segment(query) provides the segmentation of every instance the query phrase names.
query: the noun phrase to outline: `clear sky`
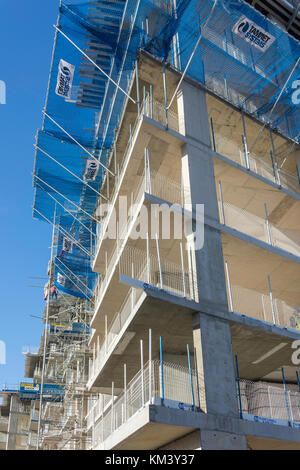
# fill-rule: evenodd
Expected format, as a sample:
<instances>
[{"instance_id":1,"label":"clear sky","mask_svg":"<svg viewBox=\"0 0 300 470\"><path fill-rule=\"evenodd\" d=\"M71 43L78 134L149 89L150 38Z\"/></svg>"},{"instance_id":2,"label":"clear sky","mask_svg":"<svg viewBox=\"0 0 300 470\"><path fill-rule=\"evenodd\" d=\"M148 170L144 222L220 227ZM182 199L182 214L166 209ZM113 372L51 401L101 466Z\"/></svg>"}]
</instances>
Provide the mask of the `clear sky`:
<instances>
[{"instance_id":1,"label":"clear sky","mask_svg":"<svg viewBox=\"0 0 300 470\"><path fill-rule=\"evenodd\" d=\"M16 3L9 0L0 0L0 80L5 81L7 90L7 101L5 105L0 104L0 143L1 161L0 208L1 226L0 235L2 255L0 265L1 286L0 305L0 340L6 342L6 365L0 365L0 383L17 384L24 375L24 356L21 349L25 346L39 346L42 329L41 320L29 316L31 315L41 316L44 305L42 288L33 288L28 285L43 286L46 281L28 277L45 277L50 251L51 227L45 223L32 219L33 192L32 179L35 135L42 122L42 110L44 105L49 74L54 36L54 25L57 19L59 0L20 0ZM76 1L65 3L80 3Z\"/></svg>"}]
</instances>

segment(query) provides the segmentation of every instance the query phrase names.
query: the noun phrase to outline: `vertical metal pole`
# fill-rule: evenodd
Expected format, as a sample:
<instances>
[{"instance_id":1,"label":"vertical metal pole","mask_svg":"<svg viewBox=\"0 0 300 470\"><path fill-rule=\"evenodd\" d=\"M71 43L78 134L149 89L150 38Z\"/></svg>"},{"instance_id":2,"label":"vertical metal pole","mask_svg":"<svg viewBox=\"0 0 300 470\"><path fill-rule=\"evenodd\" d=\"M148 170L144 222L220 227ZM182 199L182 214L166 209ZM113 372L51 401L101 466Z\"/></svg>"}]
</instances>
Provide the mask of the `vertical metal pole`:
<instances>
[{"instance_id":1,"label":"vertical metal pole","mask_svg":"<svg viewBox=\"0 0 300 470\"><path fill-rule=\"evenodd\" d=\"M101 431L102 435L102 444L104 441L104 424L103 420L104 416L104 397L102 393L101 395L101 399L102 397L101 404L101 415L102 427Z\"/></svg>"},{"instance_id":2,"label":"vertical metal pole","mask_svg":"<svg viewBox=\"0 0 300 470\"><path fill-rule=\"evenodd\" d=\"M220 180L219 182L219 190L221 203L222 215L223 220L223 224L226 225L225 213L223 197L222 190L222 185Z\"/></svg>"},{"instance_id":3,"label":"vertical metal pole","mask_svg":"<svg viewBox=\"0 0 300 470\"><path fill-rule=\"evenodd\" d=\"M49 282L47 293L47 299L46 312L45 325L44 344L42 368L41 374L40 395L39 415L38 420L37 445L37 450L39 450L39 444L41 429L41 421L42 405L44 385L44 380L46 361L46 354L48 335L49 310L50 302L50 291L53 273L53 262L54 244L56 224L56 212L57 208L55 203L54 215L53 219L52 230L52 238L50 259Z\"/></svg>"},{"instance_id":4,"label":"vertical metal pole","mask_svg":"<svg viewBox=\"0 0 300 470\"><path fill-rule=\"evenodd\" d=\"M213 145L213 149L215 153L216 151L215 135L214 132L213 119L211 116L210 120L211 128L212 137Z\"/></svg>"},{"instance_id":5,"label":"vertical metal pole","mask_svg":"<svg viewBox=\"0 0 300 470\"><path fill-rule=\"evenodd\" d=\"M276 165L276 169L278 181L279 186L281 184L280 181L280 177L278 164L277 159L276 151L273 138L272 130L270 129L269 128L269 132L272 148L272 150L274 158Z\"/></svg>"},{"instance_id":6,"label":"vertical metal pole","mask_svg":"<svg viewBox=\"0 0 300 470\"><path fill-rule=\"evenodd\" d=\"M244 153L245 168L248 169L248 163L246 155L246 151L245 142L244 136L242 133L242 141Z\"/></svg>"},{"instance_id":7,"label":"vertical metal pole","mask_svg":"<svg viewBox=\"0 0 300 470\"><path fill-rule=\"evenodd\" d=\"M139 82L138 66L138 62L137 60L135 65L136 77L136 83L137 101L137 107L138 115L140 115L140 99Z\"/></svg>"},{"instance_id":8,"label":"vertical metal pole","mask_svg":"<svg viewBox=\"0 0 300 470\"><path fill-rule=\"evenodd\" d=\"M273 171L274 183L278 183L277 182L275 167L274 162L273 155L272 151L270 151L270 154L272 166Z\"/></svg>"},{"instance_id":9,"label":"vertical metal pole","mask_svg":"<svg viewBox=\"0 0 300 470\"><path fill-rule=\"evenodd\" d=\"M186 286L185 271L184 260L183 251L182 242L180 242L180 247L181 259L182 271L183 285L183 289L184 297L186 297Z\"/></svg>"},{"instance_id":10,"label":"vertical metal pole","mask_svg":"<svg viewBox=\"0 0 300 470\"><path fill-rule=\"evenodd\" d=\"M268 235L269 244L272 245L271 231L270 226L268 213L267 208L266 202L264 205L265 209L266 220Z\"/></svg>"},{"instance_id":11,"label":"vertical metal pole","mask_svg":"<svg viewBox=\"0 0 300 470\"><path fill-rule=\"evenodd\" d=\"M159 268L160 280L160 284L162 290L163 288L163 280L162 273L161 260L160 256L159 243L158 236L156 233L156 244L158 260Z\"/></svg>"},{"instance_id":12,"label":"vertical metal pole","mask_svg":"<svg viewBox=\"0 0 300 470\"><path fill-rule=\"evenodd\" d=\"M126 364L124 364L124 423L127 419L127 375Z\"/></svg>"},{"instance_id":13,"label":"vertical metal pole","mask_svg":"<svg viewBox=\"0 0 300 470\"><path fill-rule=\"evenodd\" d=\"M226 273L228 289L229 296L230 310L231 312L235 311L233 309L233 300L232 296L231 285L229 273L228 263L226 260L225 265Z\"/></svg>"},{"instance_id":14,"label":"vertical metal pole","mask_svg":"<svg viewBox=\"0 0 300 470\"><path fill-rule=\"evenodd\" d=\"M117 177L117 159L116 144L116 138L115 136L114 145L114 172Z\"/></svg>"},{"instance_id":15,"label":"vertical metal pole","mask_svg":"<svg viewBox=\"0 0 300 470\"><path fill-rule=\"evenodd\" d=\"M195 410L195 402L194 393L193 382L192 371L191 364L190 353L189 344L187 344L187 348L188 362L189 372L190 378L190 382L192 398L192 402L193 410Z\"/></svg>"},{"instance_id":16,"label":"vertical metal pole","mask_svg":"<svg viewBox=\"0 0 300 470\"><path fill-rule=\"evenodd\" d=\"M115 431L114 430L114 382L112 382L112 397L111 414L111 432Z\"/></svg>"},{"instance_id":17,"label":"vertical metal pole","mask_svg":"<svg viewBox=\"0 0 300 470\"><path fill-rule=\"evenodd\" d=\"M165 108L166 120L166 127L168 130L168 111L167 94L166 76L165 63L164 61L163 66L163 77L164 95Z\"/></svg>"},{"instance_id":18,"label":"vertical metal pole","mask_svg":"<svg viewBox=\"0 0 300 470\"><path fill-rule=\"evenodd\" d=\"M298 182L300 186L300 175L299 168L298 164L296 164L296 168L298 181Z\"/></svg>"},{"instance_id":19,"label":"vertical metal pole","mask_svg":"<svg viewBox=\"0 0 300 470\"><path fill-rule=\"evenodd\" d=\"M280 171L278 164L277 157L275 153L274 156L276 167L277 178L278 180L278 185L281 186Z\"/></svg>"},{"instance_id":20,"label":"vertical metal pole","mask_svg":"<svg viewBox=\"0 0 300 470\"><path fill-rule=\"evenodd\" d=\"M153 330L149 329L149 402L151 405L152 395L152 331Z\"/></svg>"},{"instance_id":21,"label":"vertical metal pole","mask_svg":"<svg viewBox=\"0 0 300 470\"><path fill-rule=\"evenodd\" d=\"M140 347L141 365L141 379L142 397L142 406L144 406L145 402L145 393L144 376L144 363L143 346L143 340L140 340Z\"/></svg>"},{"instance_id":22,"label":"vertical metal pole","mask_svg":"<svg viewBox=\"0 0 300 470\"><path fill-rule=\"evenodd\" d=\"M245 118L243 110L241 110L241 114L243 127L244 141L245 156L247 164L247 169L250 170L249 154L248 147L247 136L246 129Z\"/></svg>"},{"instance_id":23,"label":"vertical metal pole","mask_svg":"<svg viewBox=\"0 0 300 470\"><path fill-rule=\"evenodd\" d=\"M144 153L144 183L145 188L144 191L147 192L148 192L147 181L147 148L145 148Z\"/></svg>"},{"instance_id":24,"label":"vertical metal pole","mask_svg":"<svg viewBox=\"0 0 300 470\"><path fill-rule=\"evenodd\" d=\"M147 162L148 178L149 186L148 191L152 196L152 190L151 173L150 164L149 153L149 149L147 149L146 156Z\"/></svg>"},{"instance_id":25,"label":"vertical metal pole","mask_svg":"<svg viewBox=\"0 0 300 470\"><path fill-rule=\"evenodd\" d=\"M289 405L288 401L288 397L287 393L285 377L284 370L283 366L282 369L282 376L284 388L285 398L287 411L289 426L291 423L291 418Z\"/></svg>"},{"instance_id":26,"label":"vertical metal pole","mask_svg":"<svg viewBox=\"0 0 300 470\"><path fill-rule=\"evenodd\" d=\"M132 147L132 124L130 124L130 147Z\"/></svg>"},{"instance_id":27,"label":"vertical metal pole","mask_svg":"<svg viewBox=\"0 0 300 470\"><path fill-rule=\"evenodd\" d=\"M273 323L276 324L275 308L272 289L271 283L271 279L269 275L268 276L268 280L270 296L271 306L273 319Z\"/></svg>"},{"instance_id":28,"label":"vertical metal pole","mask_svg":"<svg viewBox=\"0 0 300 470\"><path fill-rule=\"evenodd\" d=\"M149 244L149 233L147 233L146 241L147 245L147 279L149 285L151 283L150 274L150 261Z\"/></svg>"},{"instance_id":29,"label":"vertical metal pole","mask_svg":"<svg viewBox=\"0 0 300 470\"><path fill-rule=\"evenodd\" d=\"M108 331L106 330L108 330L107 319L107 315L105 315L105 354L107 354L107 335Z\"/></svg>"},{"instance_id":30,"label":"vertical metal pole","mask_svg":"<svg viewBox=\"0 0 300 470\"><path fill-rule=\"evenodd\" d=\"M197 352L195 347L194 349L194 362L196 375L197 387L198 399L198 403L199 409L201 406L200 395L199 378L198 373L197 356Z\"/></svg>"},{"instance_id":31,"label":"vertical metal pole","mask_svg":"<svg viewBox=\"0 0 300 470\"><path fill-rule=\"evenodd\" d=\"M163 361L163 356L162 341L162 337L160 337L160 358L161 376L161 394L162 404L164 401L164 378Z\"/></svg>"},{"instance_id":32,"label":"vertical metal pole","mask_svg":"<svg viewBox=\"0 0 300 470\"><path fill-rule=\"evenodd\" d=\"M240 418L243 419L242 402L241 398L240 381L239 370L238 361L238 357L236 353L235 357L236 369L237 378L238 390L239 402L240 414Z\"/></svg>"},{"instance_id":33,"label":"vertical metal pole","mask_svg":"<svg viewBox=\"0 0 300 470\"><path fill-rule=\"evenodd\" d=\"M297 382L298 386L298 390L300 393L300 383L298 371L296 371Z\"/></svg>"},{"instance_id":34,"label":"vertical metal pole","mask_svg":"<svg viewBox=\"0 0 300 470\"><path fill-rule=\"evenodd\" d=\"M153 118L153 94L152 85L150 85L150 116L152 120Z\"/></svg>"},{"instance_id":35,"label":"vertical metal pole","mask_svg":"<svg viewBox=\"0 0 300 470\"><path fill-rule=\"evenodd\" d=\"M229 95L228 84L226 74L224 74L224 79L225 91L227 100L229 100Z\"/></svg>"},{"instance_id":36,"label":"vertical metal pole","mask_svg":"<svg viewBox=\"0 0 300 470\"><path fill-rule=\"evenodd\" d=\"M144 85L143 88L143 114L146 115L146 89Z\"/></svg>"}]
</instances>

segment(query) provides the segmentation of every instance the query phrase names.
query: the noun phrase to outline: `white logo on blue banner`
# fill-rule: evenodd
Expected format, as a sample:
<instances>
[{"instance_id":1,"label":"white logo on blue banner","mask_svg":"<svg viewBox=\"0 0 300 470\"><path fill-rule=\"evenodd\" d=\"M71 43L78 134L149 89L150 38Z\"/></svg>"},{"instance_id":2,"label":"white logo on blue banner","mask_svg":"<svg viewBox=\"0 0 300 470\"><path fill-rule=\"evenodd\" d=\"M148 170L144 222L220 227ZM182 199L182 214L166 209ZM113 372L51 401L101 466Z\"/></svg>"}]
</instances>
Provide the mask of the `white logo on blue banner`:
<instances>
[{"instance_id":1,"label":"white logo on blue banner","mask_svg":"<svg viewBox=\"0 0 300 470\"><path fill-rule=\"evenodd\" d=\"M242 16L233 27L232 30L233 32L255 47L262 51L266 51L272 44L276 38L255 23L244 16Z\"/></svg>"},{"instance_id":2,"label":"white logo on blue banner","mask_svg":"<svg viewBox=\"0 0 300 470\"><path fill-rule=\"evenodd\" d=\"M66 278L62 275L59 273L57 275L57 281L61 286L65 286Z\"/></svg>"},{"instance_id":3,"label":"white logo on blue banner","mask_svg":"<svg viewBox=\"0 0 300 470\"><path fill-rule=\"evenodd\" d=\"M90 158L92 159L87 159L86 170L85 168L84 179L86 181L95 181L96 178L99 170L100 163L94 159Z\"/></svg>"},{"instance_id":4,"label":"white logo on blue banner","mask_svg":"<svg viewBox=\"0 0 300 470\"><path fill-rule=\"evenodd\" d=\"M75 66L61 59L59 63L57 80L56 93L56 94L65 98L70 98L71 94L73 80L74 76Z\"/></svg>"},{"instance_id":5,"label":"white logo on blue banner","mask_svg":"<svg viewBox=\"0 0 300 470\"><path fill-rule=\"evenodd\" d=\"M65 237L63 239L63 251L70 253L72 253L73 246L73 242L69 239Z\"/></svg>"}]
</instances>

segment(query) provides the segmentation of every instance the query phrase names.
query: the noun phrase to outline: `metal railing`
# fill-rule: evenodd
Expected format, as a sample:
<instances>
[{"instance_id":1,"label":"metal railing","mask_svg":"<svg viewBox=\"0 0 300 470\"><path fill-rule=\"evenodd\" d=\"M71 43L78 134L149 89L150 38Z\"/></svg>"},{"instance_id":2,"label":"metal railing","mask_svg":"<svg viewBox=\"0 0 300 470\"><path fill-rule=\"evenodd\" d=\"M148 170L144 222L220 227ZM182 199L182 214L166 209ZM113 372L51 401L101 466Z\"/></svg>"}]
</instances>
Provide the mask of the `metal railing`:
<instances>
[{"instance_id":1,"label":"metal railing","mask_svg":"<svg viewBox=\"0 0 300 470\"><path fill-rule=\"evenodd\" d=\"M127 246L124 250L120 259L120 274L133 278L142 282L143 283L166 290L174 294L193 299L193 294L196 290L196 276L188 271L183 271L183 267L176 263L168 261L165 258L161 259L154 255L139 249L133 247Z\"/></svg>"},{"instance_id":2,"label":"metal railing","mask_svg":"<svg viewBox=\"0 0 300 470\"><path fill-rule=\"evenodd\" d=\"M300 428L300 392L296 390L284 390L283 384L277 386L261 382L255 382L247 380L240 380L240 402L242 406L241 414L243 418L247 419L247 415L251 415L258 417L267 418L271 420L277 420L279 424L285 424L280 421L287 421L298 422ZM239 395L238 389L237 394Z\"/></svg>"},{"instance_id":3,"label":"metal railing","mask_svg":"<svg viewBox=\"0 0 300 470\"><path fill-rule=\"evenodd\" d=\"M257 291L236 285L231 285L231 291L232 307L233 311L274 324L289 328L300 330L300 307L273 297L272 294L263 294Z\"/></svg>"},{"instance_id":4,"label":"metal railing","mask_svg":"<svg viewBox=\"0 0 300 470\"><path fill-rule=\"evenodd\" d=\"M133 314L136 306L143 293L142 289L131 288L119 312L115 316L112 321L105 334L104 340L101 346L97 350L95 357L95 359L90 361L89 376L89 381L97 376L106 360L109 356L114 348L119 339L119 336L127 321Z\"/></svg>"},{"instance_id":5,"label":"metal railing","mask_svg":"<svg viewBox=\"0 0 300 470\"><path fill-rule=\"evenodd\" d=\"M174 364L154 360L148 362L145 366L143 370L139 371L136 375L126 387L124 391L116 400L112 400L110 407L102 415L94 429L94 447L100 445L113 433L137 413L147 404L152 403L155 398L160 398L166 406L182 409L188 409L192 411L198 411L200 407L200 395L197 378L195 371L191 371L187 368Z\"/></svg>"},{"instance_id":6,"label":"metal railing","mask_svg":"<svg viewBox=\"0 0 300 470\"><path fill-rule=\"evenodd\" d=\"M162 198L167 195L174 198L170 202L175 204L182 199L182 194L181 185L175 181L170 180L156 172L153 172L153 177L146 178L144 173L132 197L132 204L136 209L136 214L138 213L142 203L145 191L153 194L154 190L156 191L155 196ZM131 212L124 221L122 226L116 230L116 235L115 246L110 257L106 262L105 276L99 276L94 292L94 297L95 309L97 310L101 302L108 283L118 259L123 251L126 244L125 240L129 234L134 218L133 219L134 214ZM176 273L176 277L180 278L181 267L177 267L175 272L174 270L174 266L165 261L164 260L165 268L164 277L167 285L169 284L168 277L168 269L171 269L171 276ZM103 227L107 228L108 220L105 220ZM184 294L188 289L188 282L184 288ZM99 239L98 246L103 238L103 233ZM182 282L178 293L181 294L182 288ZM111 213L106 215L109 219ZM154 285L158 284L156 280Z\"/></svg>"},{"instance_id":7,"label":"metal railing","mask_svg":"<svg viewBox=\"0 0 300 470\"><path fill-rule=\"evenodd\" d=\"M166 113L165 106L161 103L153 99L150 94L147 94L142 104L141 109L142 114L158 122L164 126L167 126ZM177 132L179 132L179 124L178 115L170 109L168 111L168 127Z\"/></svg>"},{"instance_id":8,"label":"metal railing","mask_svg":"<svg viewBox=\"0 0 300 470\"><path fill-rule=\"evenodd\" d=\"M212 127L212 136L213 150L223 155L247 169L291 191L300 194L300 182L298 176L280 168L271 160L270 156L268 160L261 158L253 152L245 152L237 141L230 140L223 135L218 134ZM221 141L223 145L219 145Z\"/></svg>"},{"instance_id":9,"label":"metal railing","mask_svg":"<svg viewBox=\"0 0 300 470\"><path fill-rule=\"evenodd\" d=\"M166 118L165 107L159 102L153 99L151 94L147 93L141 105L141 113L137 117L133 125L130 125L130 135L124 152L123 157L116 176L114 183L112 192L107 196L113 207L113 205L119 191L121 184L131 153L130 153L137 127L141 117L144 115L166 126ZM170 128L178 132L179 132L178 115L169 109L168 114L168 124ZM97 240L95 251L97 253L99 242L99 240ZM103 220L103 227L105 227L105 223ZM101 197L98 202L101 204ZM110 210L107 216L109 216Z\"/></svg>"},{"instance_id":10,"label":"metal railing","mask_svg":"<svg viewBox=\"0 0 300 470\"><path fill-rule=\"evenodd\" d=\"M90 397L88 401L88 410L86 418L87 428L88 431L98 420L111 404L112 399L112 395L102 394L98 394L98 396Z\"/></svg>"},{"instance_id":11,"label":"metal railing","mask_svg":"<svg viewBox=\"0 0 300 470\"><path fill-rule=\"evenodd\" d=\"M131 195L128 195L128 206L137 205L143 197L144 193L148 193L168 202L172 204L177 204L183 207L183 188L181 184L175 180L173 180L162 174L147 168L145 168L143 174L137 182L136 188ZM115 190L110 200L110 204L106 208L108 209L107 213L102 221L97 234L97 241L95 247L95 255L98 253L100 244L101 244L105 235L112 217L113 211L115 210L118 196L121 185L122 175L120 178L120 183L116 185ZM124 227L124 226L119 228L119 234ZM128 216L128 223L132 217ZM100 206L98 206L99 211Z\"/></svg>"},{"instance_id":12,"label":"metal railing","mask_svg":"<svg viewBox=\"0 0 300 470\"><path fill-rule=\"evenodd\" d=\"M289 252L297 256L300 256L300 245L291 239L289 235L284 233L284 229L280 229L273 224L269 222L266 206L265 205L266 218L264 219L234 205L227 202L223 198L219 203L219 211L221 223L260 240Z\"/></svg>"}]
</instances>

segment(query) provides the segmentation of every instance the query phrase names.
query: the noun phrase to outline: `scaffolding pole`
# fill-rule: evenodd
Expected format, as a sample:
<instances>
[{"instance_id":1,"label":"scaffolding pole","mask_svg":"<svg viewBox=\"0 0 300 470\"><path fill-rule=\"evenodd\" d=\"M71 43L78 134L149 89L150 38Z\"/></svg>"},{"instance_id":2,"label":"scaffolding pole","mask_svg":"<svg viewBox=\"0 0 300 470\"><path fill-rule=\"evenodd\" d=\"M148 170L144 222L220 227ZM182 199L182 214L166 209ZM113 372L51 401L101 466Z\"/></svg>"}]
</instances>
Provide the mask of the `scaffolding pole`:
<instances>
[{"instance_id":1,"label":"scaffolding pole","mask_svg":"<svg viewBox=\"0 0 300 470\"><path fill-rule=\"evenodd\" d=\"M38 423L37 444L37 450L39 450L39 444L41 429L41 423L42 403L44 384L45 365L46 361L47 336L48 330L49 312L50 300L50 285L47 293L47 297L46 316L45 322L44 345L43 357L42 368L41 380L40 389L40 399L39 412ZM54 242L55 235L56 219L56 204L55 206L54 217L53 221L52 236L51 250L50 261L49 284L51 284L51 280L53 272L53 264Z\"/></svg>"}]
</instances>

